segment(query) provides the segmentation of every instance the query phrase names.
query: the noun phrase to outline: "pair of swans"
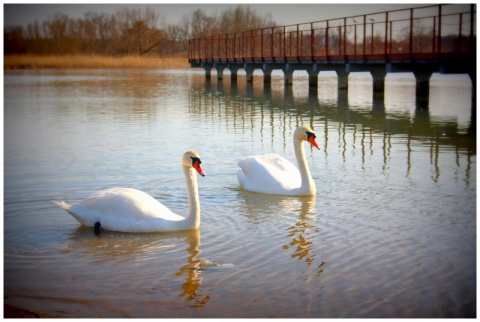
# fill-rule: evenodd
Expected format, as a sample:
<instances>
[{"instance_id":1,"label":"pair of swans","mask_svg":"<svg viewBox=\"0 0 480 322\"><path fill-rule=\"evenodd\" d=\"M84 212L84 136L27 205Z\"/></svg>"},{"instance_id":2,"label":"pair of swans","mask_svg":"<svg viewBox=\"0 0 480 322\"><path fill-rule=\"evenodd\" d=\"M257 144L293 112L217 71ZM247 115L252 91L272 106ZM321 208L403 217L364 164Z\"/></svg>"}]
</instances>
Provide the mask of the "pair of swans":
<instances>
[{"instance_id":1,"label":"pair of swans","mask_svg":"<svg viewBox=\"0 0 480 322\"><path fill-rule=\"evenodd\" d=\"M176 214L148 194L132 188L114 188L101 191L76 205L70 205L64 202L53 201L58 206L65 210L84 226L95 228L95 232L99 232L100 227L106 230L125 232L159 232L198 229L200 224L200 207L196 172L202 176L205 176L198 153L194 151L187 151L182 157L182 165L187 189L188 203L188 215L184 217ZM293 137L294 150L298 164L298 169L290 162L277 154L271 154L245 157L238 162L239 168L237 174L239 183L244 190L262 193L282 195L304 196L315 195L316 188L307 163L302 142L307 141L319 150L319 148L315 140L316 136L310 127L300 126L295 131Z\"/></svg>"}]
</instances>

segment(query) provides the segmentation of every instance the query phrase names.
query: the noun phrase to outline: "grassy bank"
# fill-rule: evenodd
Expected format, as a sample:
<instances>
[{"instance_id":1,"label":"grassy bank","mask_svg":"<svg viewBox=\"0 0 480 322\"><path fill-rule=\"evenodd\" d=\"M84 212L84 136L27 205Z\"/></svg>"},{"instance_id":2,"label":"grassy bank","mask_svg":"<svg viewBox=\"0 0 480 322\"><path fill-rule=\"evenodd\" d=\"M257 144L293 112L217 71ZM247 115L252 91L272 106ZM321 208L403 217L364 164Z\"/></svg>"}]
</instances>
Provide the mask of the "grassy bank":
<instances>
[{"instance_id":1,"label":"grassy bank","mask_svg":"<svg viewBox=\"0 0 480 322\"><path fill-rule=\"evenodd\" d=\"M91 55L65 55L67 56L47 55L43 56L39 55L6 55L4 58L4 69L31 69L54 68L189 68L188 60L185 58L165 58L138 56L123 56L119 57Z\"/></svg>"}]
</instances>

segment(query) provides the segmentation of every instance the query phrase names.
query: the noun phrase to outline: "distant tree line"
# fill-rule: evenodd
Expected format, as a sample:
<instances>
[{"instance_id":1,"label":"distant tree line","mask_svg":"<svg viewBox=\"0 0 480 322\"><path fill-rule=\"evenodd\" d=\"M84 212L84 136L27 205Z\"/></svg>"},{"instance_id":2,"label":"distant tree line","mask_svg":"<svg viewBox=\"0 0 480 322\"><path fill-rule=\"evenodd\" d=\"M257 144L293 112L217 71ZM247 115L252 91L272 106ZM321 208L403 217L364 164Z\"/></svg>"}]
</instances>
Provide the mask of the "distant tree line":
<instances>
[{"instance_id":1,"label":"distant tree line","mask_svg":"<svg viewBox=\"0 0 480 322\"><path fill-rule=\"evenodd\" d=\"M126 55L130 54L167 56L172 57L187 57L188 39L217 34L229 33L253 29L277 26L270 14L260 15L247 6L238 5L227 9L219 13L215 13L210 15L199 9L185 15L179 24L166 24L157 12L149 6L144 10L122 8L113 14L109 14L89 11L84 14L82 18L75 19L61 13L56 13L46 21L32 23L25 27L19 26L8 26L4 28L4 54L86 54L109 55Z\"/></svg>"}]
</instances>

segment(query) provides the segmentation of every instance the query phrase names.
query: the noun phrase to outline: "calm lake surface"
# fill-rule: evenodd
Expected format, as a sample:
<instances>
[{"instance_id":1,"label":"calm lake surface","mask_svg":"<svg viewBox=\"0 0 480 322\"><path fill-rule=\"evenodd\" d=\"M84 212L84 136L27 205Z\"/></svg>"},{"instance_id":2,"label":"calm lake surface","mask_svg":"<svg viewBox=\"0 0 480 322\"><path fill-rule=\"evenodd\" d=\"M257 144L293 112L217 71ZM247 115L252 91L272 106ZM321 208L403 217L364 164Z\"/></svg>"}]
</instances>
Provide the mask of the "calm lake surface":
<instances>
[{"instance_id":1,"label":"calm lake surface","mask_svg":"<svg viewBox=\"0 0 480 322\"><path fill-rule=\"evenodd\" d=\"M338 93L336 74L320 73L318 91L309 91L307 74L295 74L292 87L284 89L282 74L273 74L271 87L264 87L262 77L256 74L253 84L247 85L241 74L235 86L227 74L223 81L205 79L204 70L38 70L4 71L4 302L60 317L312 317L320 318L355 317L476 317L476 139L472 132L472 86L468 75L432 75L428 108L415 98L415 80L412 74L388 74L384 97L373 97L371 75L350 73L348 94ZM180 160L184 152L194 148L200 155L206 176L198 178L202 214L200 230L166 233L134 234L103 231L98 237L91 228L82 228L74 218L50 202L55 199L74 204L99 190L120 185L146 191L178 214L187 215L187 200ZM307 158L318 192L311 198L272 196L240 191L236 177L237 161L246 155L276 152L295 163L291 134L300 123L314 128L321 150L306 147Z\"/></svg>"}]
</instances>

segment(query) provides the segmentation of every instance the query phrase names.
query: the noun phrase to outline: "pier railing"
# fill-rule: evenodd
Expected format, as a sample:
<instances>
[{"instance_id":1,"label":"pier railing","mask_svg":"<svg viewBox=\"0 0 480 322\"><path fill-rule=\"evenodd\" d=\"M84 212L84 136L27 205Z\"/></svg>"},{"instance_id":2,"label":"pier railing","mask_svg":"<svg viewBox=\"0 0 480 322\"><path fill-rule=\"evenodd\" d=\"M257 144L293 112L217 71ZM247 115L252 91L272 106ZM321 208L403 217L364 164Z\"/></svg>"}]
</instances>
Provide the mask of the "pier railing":
<instances>
[{"instance_id":1,"label":"pier railing","mask_svg":"<svg viewBox=\"0 0 480 322\"><path fill-rule=\"evenodd\" d=\"M460 59L466 55L473 55L476 51L476 4L441 4L428 6L313 22L238 32L229 34L215 35L189 40L189 63L268 62L324 62L328 63L343 62L438 60Z\"/></svg>"}]
</instances>

